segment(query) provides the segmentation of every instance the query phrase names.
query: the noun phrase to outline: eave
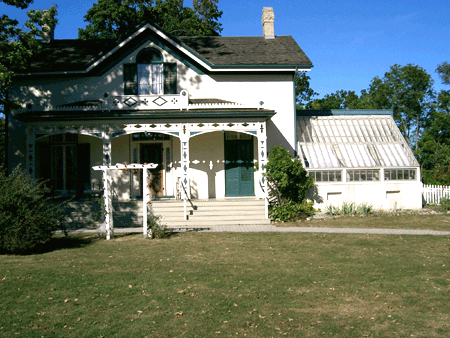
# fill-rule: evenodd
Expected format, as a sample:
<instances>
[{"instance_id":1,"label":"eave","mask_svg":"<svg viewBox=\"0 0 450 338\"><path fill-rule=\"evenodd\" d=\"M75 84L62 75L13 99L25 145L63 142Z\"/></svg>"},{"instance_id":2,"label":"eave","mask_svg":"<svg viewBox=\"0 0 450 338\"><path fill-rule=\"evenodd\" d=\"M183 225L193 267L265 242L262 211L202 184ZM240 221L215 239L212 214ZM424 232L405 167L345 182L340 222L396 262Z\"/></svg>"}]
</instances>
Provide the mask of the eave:
<instances>
[{"instance_id":1,"label":"eave","mask_svg":"<svg viewBox=\"0 0 450 338\"><path fill-rule=\"evenodd\" d=\"M175 119L194 119L198 118L202 119L237 118L254 118L267 120L275 115L275 111L264 109L225 109L221 110L201 109L175 110L131 110L125 111L119 110L97 111L57 111L25 112L14 117L22 122L76 121L99 121L122 120L152 120L156 119L160 120Z\"/></svg>"}]
</instances>

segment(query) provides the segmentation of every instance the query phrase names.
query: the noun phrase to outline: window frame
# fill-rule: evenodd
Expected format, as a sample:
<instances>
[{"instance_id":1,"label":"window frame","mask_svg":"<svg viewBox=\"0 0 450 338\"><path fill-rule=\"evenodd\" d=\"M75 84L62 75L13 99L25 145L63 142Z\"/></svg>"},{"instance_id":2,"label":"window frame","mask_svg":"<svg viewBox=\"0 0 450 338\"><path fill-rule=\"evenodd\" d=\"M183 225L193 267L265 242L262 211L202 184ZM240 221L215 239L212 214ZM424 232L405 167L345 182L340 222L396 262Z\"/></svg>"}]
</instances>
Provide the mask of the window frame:
<instances>
[{"instance_id":1,"label":"window frame","mask_svg":"<svg viewBox=\"0 0 450 338\"><path fill-rule=\"evenodd\" d=\"M178 94L177 71L177 63L173 62L164 62L163 56L159 50L152 48L147 48L140 51L136 58L136 63L123 64L124 95L163 95ZM152 93L149 89L149 93L141 94L139 88L141 81L139 66L138 65L158 65L162 64L161 75L161 79L159 85L161 88L160 92ZM152 88L152 77L151 66L150 66L148 71L149 75L149 88Z\"/></svg>"}]
</instances>

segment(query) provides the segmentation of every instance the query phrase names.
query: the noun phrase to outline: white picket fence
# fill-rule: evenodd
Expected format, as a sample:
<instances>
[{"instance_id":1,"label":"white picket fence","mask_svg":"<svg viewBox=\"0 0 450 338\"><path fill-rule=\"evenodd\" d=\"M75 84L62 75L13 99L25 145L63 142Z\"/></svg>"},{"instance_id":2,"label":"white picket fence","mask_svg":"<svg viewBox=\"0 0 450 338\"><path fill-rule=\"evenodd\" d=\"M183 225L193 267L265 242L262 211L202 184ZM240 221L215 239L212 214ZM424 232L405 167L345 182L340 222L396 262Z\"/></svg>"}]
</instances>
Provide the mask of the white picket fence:
<instances>
[{"instance_id":1,"label":"white picket fence","mask_svg":"<svg viewBox=\"0 0 450 338\"><path fill-rule=\"evenodd\" d=\"M450 198L450 187L446 187L441 185L427 185L423 184L423 198L426 203L439 204L442 198Z\"/></svg>"}]
</instances>

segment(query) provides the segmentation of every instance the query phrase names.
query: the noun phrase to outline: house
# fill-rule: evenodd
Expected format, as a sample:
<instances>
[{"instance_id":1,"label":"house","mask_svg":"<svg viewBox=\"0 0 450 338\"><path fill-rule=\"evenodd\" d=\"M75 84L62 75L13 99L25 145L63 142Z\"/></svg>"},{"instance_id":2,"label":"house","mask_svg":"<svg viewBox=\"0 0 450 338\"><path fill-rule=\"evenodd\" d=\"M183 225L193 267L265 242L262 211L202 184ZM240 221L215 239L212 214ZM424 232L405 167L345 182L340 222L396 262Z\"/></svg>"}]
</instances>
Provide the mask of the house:
<instances>
[{"instance_id":1,"label":"house","mask_svg":"<svg viewBox=\"0 0 450 338\"><path fill-rule=\"evenodd\" d=\"M144 24L132 35L119 43L108 40L53 40L42 42L42 50L36 54L26 72L17 75L9 96L21 103L21 108L11 113L9 121L9 171L21 162L32 177L48 179L55 194L69 195L84 191L94 191L106 183L101 171L92 170L96 166L122 169L108 171L107 175L113 199L120 201L134 200L144 195L143 176L132 164L156 163L157 167L152 170L151 191L156 198L185 197L194 200L234 198L249 196L265 199L267 191L263 176L268 149L279 144L293 153L301 154L302 161L309 156L304 150L309 148L297 139L300 123L295 108L294 77L296 71L309 71L313 64L291 36L275 36L274 31L274 16L272 8L264 8L262 17L263 35L259 37L175 37L151 24ZM323 164L310 158L307 163L313 163L315 172Z\"/></svg>"}]
</instances>

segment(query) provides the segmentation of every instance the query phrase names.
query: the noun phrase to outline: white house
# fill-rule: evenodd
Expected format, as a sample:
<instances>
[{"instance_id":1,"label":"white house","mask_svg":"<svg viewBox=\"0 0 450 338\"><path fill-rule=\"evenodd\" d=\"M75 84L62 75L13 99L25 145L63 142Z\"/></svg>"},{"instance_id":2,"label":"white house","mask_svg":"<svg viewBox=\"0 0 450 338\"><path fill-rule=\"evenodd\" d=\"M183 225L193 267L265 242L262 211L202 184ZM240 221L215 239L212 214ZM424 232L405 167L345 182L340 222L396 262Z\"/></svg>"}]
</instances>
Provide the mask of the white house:
<instances>
[{"instance_id":1,"label":"white house","mask_svg":"<svg viewBox=\"0 0 450 338\"><path fill-rule=\"evenodd\" d=\"M21 103L21 109L11 112L8 125L9 171L21 162L32 177L49 179L54 192L68 195L85 190L97 190L102 184L101 172L92 170L94 166L151 162L159 165L153 170L152 191L156 197L178 198L184 192L193 199L220 199L250 196L265 199L263 175L268 149L278 144L308 159L310 171L339 169L337 162L315 161L310 153L325 149L311 145L301 136L302 117L297 117L295 106L294 77L296 71L309 71L313 64L291 36L275 36L273 27L274 17L272 8L263 8L263 35L259 37L175 37L150 24L143 25L131 36L119 43L108 40L53 40L42 43L42 50L35 55L27 71L15 77L15 85L8 95ZM116 170L111 172L111 186L115 200L126 201L143 195L140 172ZM415 181L419 180L418 163L412 158L407 167L415 167ZM397 150L410 156L410 149L403 143ZM420 207L415 201L401 203L403 207ZM345 184L356 190L355 183L343 179L339 184ZM327 201L328 189L323 188L322 201ZM392 188L402 194L403 188Z\"/></svg>"}]
</instances>

